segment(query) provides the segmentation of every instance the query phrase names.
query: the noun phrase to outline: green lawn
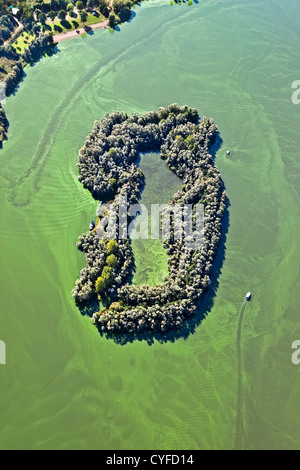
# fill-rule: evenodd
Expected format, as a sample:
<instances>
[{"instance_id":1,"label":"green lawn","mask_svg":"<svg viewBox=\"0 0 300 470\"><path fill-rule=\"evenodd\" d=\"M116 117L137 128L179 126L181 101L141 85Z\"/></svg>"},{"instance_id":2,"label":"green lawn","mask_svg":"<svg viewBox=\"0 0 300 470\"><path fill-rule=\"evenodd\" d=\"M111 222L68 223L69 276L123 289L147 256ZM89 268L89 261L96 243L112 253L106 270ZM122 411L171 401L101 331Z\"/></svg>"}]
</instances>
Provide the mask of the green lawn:
<instances>
[{"instance_id":1,"label":"green lawn","mask_svg":"<svg viewBox=\"0 0 300 470\"><path fill-rule=\"evenodd\" d=\"M19 53L23 53L24 51L32 41L35 37L32 33L24 32L16 39L18 40L14 41L13 45L17 50Z\"/></svg>"},{"instance_id":2,"label":"green lawn","mask_svg":"<svg viewBox=\"0 0 300 470\"><path fill-rule=\"evenodd\" d=\"M48 20L46 24L46 25L50 27L54 34L58 34L62 32L70 31L81 28L85 26L91 26L91 25L106 21L106 18L102 15L100 13L98 17L94 16L90 13L88 15L87 21L84 23L82 23L79 16L76 18L69 18L68 16L66 22L62 22L57 18L56 17L53 23L49 18ZM57 29L55 30L54 28L56 25Z\"/></svg>"},{"instance_id":3,"label":"green lawn","mask_svg":"<svg viewBox=\"0 0 300 470\"><path fill-rule=\"evenodd\" d=\"M88 14L88 18L86 24L88 25L92 25L98 23L103 22L107 20L104 16L100 14L100 16L98 17L93 16L92 14Z\"/></svg>"}]
</instances>

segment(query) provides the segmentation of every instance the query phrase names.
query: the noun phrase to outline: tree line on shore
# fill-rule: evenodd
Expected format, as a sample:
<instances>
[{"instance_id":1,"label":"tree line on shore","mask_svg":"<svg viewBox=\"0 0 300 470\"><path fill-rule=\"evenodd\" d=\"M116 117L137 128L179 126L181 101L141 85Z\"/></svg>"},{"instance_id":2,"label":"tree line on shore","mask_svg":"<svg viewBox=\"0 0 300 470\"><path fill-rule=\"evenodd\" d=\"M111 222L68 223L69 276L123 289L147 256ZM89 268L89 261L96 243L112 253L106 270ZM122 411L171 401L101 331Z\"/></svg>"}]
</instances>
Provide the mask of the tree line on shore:
<instances>
[{"instance_id":1,"label":"tree line on shore","mask_svg":"<svg viewBox=\"0 0 300 470\"><path fill-rule=\"evenodd\" d=\"M19 54L11 45L0 46L0 61L1 57L5 57L13 62L10 72L5 75L3 79L7 96L14 92L16 87L21 80L24 74L24 67L29 64L35 61L44 53L50 49L52 45L51 40L46 34L40 33L29 45L23 54Z\"/></svg>"},{"instance_id":2,"label":"tree line on shore","mask_svg":"<svg viewBox=\"0 0 300 470\"><path fill-rule=\"evenodd\" d=\"M43 33L39 33L37 37L31 42L23 54L19 54L12 45L4 45L0 46L0 63L2 57L9 61L10 65L10 69L6 71L2 78L2 83L1 90L6 97L10 96L16 89L18 85L23 78L24 74L24 67L28 64L32 63L39 59L44 53L52 51L53 43L53 38ZM6 116L0 119L0 144L2 145L3 141L7 139L8 124L4 127L3 122L8 123ZM2 107L3 114L5 113Z\"/></svg>"},{"instance_id":3,"label":"tree line on shore","mask_svg":"<svg viewBox=\"0 0 300 470\"><path fill-rule=\"evenodd\" d=\"M20 0L12 3L19 11L15 16L11 14L9 8L12 4L5 0L0 0L0 78L8 96L13 93L24 75L23 69L28 63L32 63L39 59L42 55L48 52L52 53L54 45L53 40L53 32L48 30L52 28L47 23L48 18L53 22L57 16L68 29L80 26L74 19L72 25L66 21L67 13L70 17L77 18L77 14L74 10L75 6L79 12L80 20L85 23L88 17L87 11L97 11L106 18L108 19L110 27L114 28L118 24L129 20L131 16L131 8L138 0L114 0L111 5L108 0L52 0L49 2L39 0L29 5L26 1ZM24 28L24 31L34 36L26 48L23 52L18 51L9 42L13 35L18 25L16 18L20 21ZM0 146L7 137L7 119L0 116ZM63 30L57 23L53 27L57 33Z\"/></svg>"},{"instance_id":4,"label":"tree line on shore","mask_svg":"<svg viewBox=\"0 0 300 470\"><path fill-rule=\"evenodd\" d=\"M18 25L15 19L12 15L3 15L1 16L0 17L0 45L4 43L12 34L17 26Z\"/></svg>"},{"instance_id":5,"label":"tree line on shore","mask_svg":"<svg viewBox=\"0 0 300 470\"><path fill-rule=\"evenodd\" d=\"M179 329L187 318L195 313L199 299L209 287L213 264L221 237L222 223L226 202L224 184L209 152L218 134L217 128L211 119L205 118L200 119L196 109L172 105L143 115L119 113L108 114L100 121L95 123L92 131L79 153L79 180L91 193L95 199L110 201L116 212L121 197L127 196L127 208L138 201L144 180L143 172L134 164L140 152L159 151L171 171L182 179L182 188L172 198L170 206L177 204L203 204L205 209L205 226L202 246L198 249L186 250L185 240L177 240L174 236L174 219L171 215L171 236L163 242L168 256L169 275L162 284L155 286L135 286L129 283L134 261L130 240L119 239L117 234L113 263L108 257L110 241L100 238L97 229L80 237L78 247L86 255L87 267L83 269L72 294L77 304L84 307L98 298L105 307L93 316L93 321L101 331L112 333L135 333L147 330L165 332L170 329ZM118 220L117 226L121 226L126 221ZM193 227L196 228L195 212L193 218ZM106 210L99 218L109 215Z\"/></svg>"}]
</instances>

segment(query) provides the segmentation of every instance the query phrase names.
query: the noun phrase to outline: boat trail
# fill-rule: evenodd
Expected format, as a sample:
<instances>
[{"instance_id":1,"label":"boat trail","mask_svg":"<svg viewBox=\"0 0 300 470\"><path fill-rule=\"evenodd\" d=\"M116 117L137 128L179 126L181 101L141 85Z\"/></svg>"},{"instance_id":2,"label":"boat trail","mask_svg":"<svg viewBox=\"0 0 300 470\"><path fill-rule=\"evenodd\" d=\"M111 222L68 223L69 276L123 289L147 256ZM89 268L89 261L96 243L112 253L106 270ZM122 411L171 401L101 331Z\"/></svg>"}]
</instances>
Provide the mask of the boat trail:
<instances>
[{"instance_id":1,"label":"boat trail","mask_svg":"<svg viewBox=\"0 0 300 470\"><path fill-rule=\"evenodd\" d=\"M244 443L244 405L245 397L244 393L243 374L243 362L241 346L242 338L242 330L244 317L247 304L247 300L245 300L242 306L239 317L239 321L237 331L236 343L237 349L237 410L235 432L235 450L242 450Z\"/></svg>"}]
</instances>

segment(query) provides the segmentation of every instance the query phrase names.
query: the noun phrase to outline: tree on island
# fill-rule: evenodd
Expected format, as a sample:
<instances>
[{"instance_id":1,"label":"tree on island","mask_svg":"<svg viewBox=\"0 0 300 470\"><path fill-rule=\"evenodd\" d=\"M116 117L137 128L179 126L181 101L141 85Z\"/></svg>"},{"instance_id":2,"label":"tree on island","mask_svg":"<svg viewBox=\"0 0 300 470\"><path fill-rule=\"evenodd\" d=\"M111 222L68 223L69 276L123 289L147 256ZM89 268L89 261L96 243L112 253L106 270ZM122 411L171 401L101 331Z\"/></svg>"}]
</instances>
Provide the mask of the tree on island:
<instances>
[{"instance_id":1,"label":"tree on island","mask_svg":"<svg viewBox=\"0 0 300 470\"><path fill-rule=\"evenodd\" d=\"M108 244L107 245L107 254L109 255L117 253L117 252L119 248L118 242L115 240L109 240Z\"/></svg>"},{"instance_id":2,"label":"tree on island","mask_svg":"<svg viewBox=\"0 0 300 470\"><path fill-rule=\"evenodd\" d=\"M115 178L111 178L109 181L109 184L113 193L115 192L117 186L117 182Z\"/></svg>"},{"instance_id":3,"label":"tree on island","mask_svg":"<svg viewBox=\"0 0 300 470\"><path fill-rule=\"evenodd\" d=\"M87 306L94 302L97 295L106 301L106 308L94 314L93 319L100 332L111 334L138 333L146 330L163 333L181 328L186 320L196 313L198 302L209 287L215 259L222 234L222 221L226 205L226 191L220 174L213 161L210 150L218 135L218 130L212 120L207 118L200 119L197 110L176 104L140 115L115 112L97 121L79 153L79 179L97 200L111 200L112 194L110 179L118 179L112 207L117 211L119 204L119 194L127 194L128 205L137 204L144 182L144 175L140 168L133 164L140 152L159 150L169 169L183 181L182 189L173 194L170 205L183 203L193 205L203 204L205 211L205 232L200 244L199 232L194 241L189 239L175 240L175 220L172 216L162 220L162 225L169 223L170 236L164 240L164 247L168 257L169 274L162 283L154 286L137 286L132 284L132 275L134 271L134 254L130 242L122 239L120 232L113 236L117 239L107 241L94 232L87 232L80 237L76 247L85 254L88 264L82 271L73 291L73 297L78 305ZM121 220L121 226L125 228L129 221ZM104 222L108 211L101 216ZM98 164L94 164L99 156Z\"/></svg>"},{"instance_id":4,"label":"tree on island","mask_svg":"<svg viewBox=\"0 0 300 470\"><path fill-rule=\"evenodd\" d=\"M106 287L106 285L102 277L99 277L96 282L95 285L95 289L98 295L101 295L104 291Z\"/></svg>"},{"instance_id":5,"label":"tree on island","mask_svg":"<svg viewBox=\"0 0 300 470\"><path fill-rule=\"evenodd\" d=\"M118 261L117 257L113 254L112 254L108 256L106 261L107 265L108 266L112 268L113 268L117 267L118 263Z\"/></svg>"},{"instance_id":6,"label":"tree on island","mask_svg":"<svg viewBox=\"0 0 300 470\"><path fill-rule=\"evenodd\" d=\"M97 279L95 285L95 289L98 295L99 295L103 294L109 285L111 280L112 272L112 268L108 266L105 266L103 269L101 276Z\"/></svg>"}]
</instances>

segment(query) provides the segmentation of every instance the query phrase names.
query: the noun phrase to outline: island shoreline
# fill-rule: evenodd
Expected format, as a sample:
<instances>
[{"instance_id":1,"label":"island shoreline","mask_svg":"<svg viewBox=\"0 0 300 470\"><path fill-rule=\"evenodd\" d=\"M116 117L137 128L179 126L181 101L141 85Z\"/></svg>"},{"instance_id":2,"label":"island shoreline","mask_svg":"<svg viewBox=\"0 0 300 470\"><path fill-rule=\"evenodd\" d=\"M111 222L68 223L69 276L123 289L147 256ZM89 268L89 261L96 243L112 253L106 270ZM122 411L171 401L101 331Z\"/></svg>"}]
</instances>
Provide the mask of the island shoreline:
<instances>
[{"instance_id":1,"label":"island shoreline","mask_svg":"<svg viewBox=\"0 0 300 470\"><path fill-rule=\"evenodd\" d=\"M214 264L222 234L222 224L227 198L224 183L209 151L218 137L218 129L211 118L201 117L196 109L174 104L167 107L139 115L135 113L130 116L125 113L115 112L96 122L79 153L79 180L85 189L89 190L94 199L101 202L97 214L97 222L91 222L90 231L79 237L77 248L85 254L87 265L81 272L72 292L76 305L81 309L88 309L99 299L99 311L94 313L93 321L101 334L133 334L146 332L166 334L169 330L178 330L196 313L198 302L209 288ZM144 173L134 164L140 152L159 151L161 159L165 161L170 170L182 180L182 188L175 193L169 203L170 214L165 213L162 220L162 230L169 224L168 236L164 238L163 246L168 256L169 274L161 284L136 286L132 284L132 273L134 269L134 255L127 229L132 220L127 214L133 215L131 209L138 203L144 180ZM198 235L197 242L190 245L191 231L185 239L177 236L173 212L176 205L193 207L193 227ZM202 219L205 226L199 226L196 220L199 205L203 208Z\"/></svg>"}]
</instances>

